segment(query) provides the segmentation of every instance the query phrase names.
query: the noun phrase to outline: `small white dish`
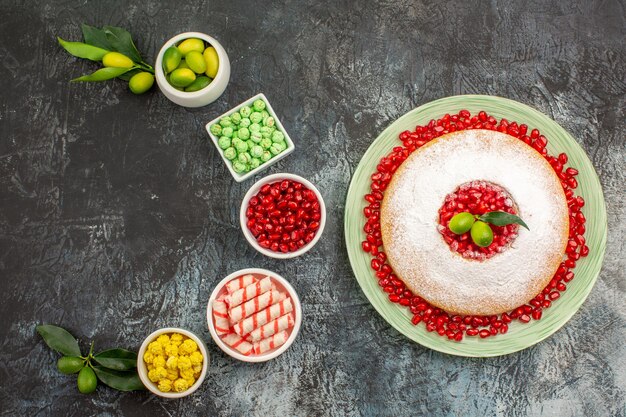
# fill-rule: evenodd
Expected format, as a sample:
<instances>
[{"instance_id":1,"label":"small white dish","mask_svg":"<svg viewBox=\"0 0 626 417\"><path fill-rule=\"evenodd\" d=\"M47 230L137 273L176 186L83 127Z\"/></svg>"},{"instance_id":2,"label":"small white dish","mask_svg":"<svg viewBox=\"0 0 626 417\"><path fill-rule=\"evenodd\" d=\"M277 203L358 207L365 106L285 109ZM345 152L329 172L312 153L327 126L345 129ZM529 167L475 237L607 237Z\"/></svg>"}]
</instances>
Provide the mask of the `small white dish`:
<instances>
[{"instance_id":1,"label":"small white dish","mask_svg":"<svg viewBox=\"0 0 626 417\"><path fill-rule=\"evenodd\" d=\"M157 330L151 333L143 342L138 352L137 363L137 368L138 374L142 382L147 389L156 395L161 397L170 399L181 398L191 394L197 390L204 380L207 372L209 361L209 354L205 344L198 336L191 332L181 328L168 327ZM156 384L148 378L148 370L143 358L149 344L162 334L170 334L173 333L179 333L195 341L204 358L203 364L203 368L200 375L194 384L189 388L182 392L163 392L158 389Z\"/></svg>"},{"instance_id":2,"label":"small white dish","mask_svg":"<svg viewBox=\"0 0 626 417\"><path fill-rule=\"evenodd\" d=\"M294 174L284 173L277 173L265 177L257 181L248 191L244 197L240 209L240 225L243 233L248 243L258 251L266 256L278 259L287 259L296 257L305 253L315 246L322 234L326 223L326 210L324 200L320 192L311 182L300 176ZM287 253L277 252L261 247L249 228L248 230L246 212L249 200L266 184L274 183L285 179L299 182L314 192L320 204L320 213L321 211L320 225L313 239L308 243L296 251Z\"/></svg>"},{"instance_id":3,"label":"small white dish","mask_svg":"<svg viewBox=\"0 0 626 417\"><path fill-rule=\"evenodd\" d=\"M217 284L210 297L207 306L207 321L209 331L213 339L220 349L230 356L241 361L255 363L264 362L275 358L280 355L288 349L294 341L300 329L302 320L302 310L300 300L296 292L289 282L281 276L271 271L259 268L247 268L235 272L229 275ZM269 276L279 289L286 291L291 299L293 304L294 326L289 330L290 332L288 339L282 346L259 355L252 355L246 356L224 343L216 331L213 319L213 304L217 297L226 291L225 285L232 280L238 277L247 274L253 274L260 278Z\"/></svg>"},{"instance_id":4,"label":"small white dish","mask_svg":"<svg viewBox=\"0 0 626 417\"><path fill-rule=\"evenodd\" d=\"M260 93L241 103L230 110L211 121L206 126L207 132L229 171L233 177L237 182L241 182L269 167L284 158L295 150L295 145L274 111L271 105L263 93ZM239 173L235 172L232 166L232 162L225 157L224 152L218 145L218 138L210 132L210 126L219 122L222 117L230 116L239 110L242 106L252 106L252 103L260 98L266 103L266 109L270 116L274 118L278 130L283 133L287 147L284 151L273 157L268 161L263 163L256 168L246 173Z\"/></svg>"},{"instance_id":5,"label":"small white dish","mask_svg":"<svg viewBox=\"0 0 626 417\"><path fill-rule=\"evenodd\" d=\"M230 76L230 62L227 53L221 44L214 38L206 34L198 32L186 32L175 36L165 43L157 56L155 67L155 76L157 84L162 93L170 100L179 105L186 107L200 107L211 103L221 96L229 82ZM218 55L219 65L217 75L208 86L198 91L192 92L187 92L178 90L171 85L166 79L163 69L163 56L165 52L169 47L174 46L179 42L189 38L198 38L203 40L215 48Z\"/></svg>"}]
</instances>

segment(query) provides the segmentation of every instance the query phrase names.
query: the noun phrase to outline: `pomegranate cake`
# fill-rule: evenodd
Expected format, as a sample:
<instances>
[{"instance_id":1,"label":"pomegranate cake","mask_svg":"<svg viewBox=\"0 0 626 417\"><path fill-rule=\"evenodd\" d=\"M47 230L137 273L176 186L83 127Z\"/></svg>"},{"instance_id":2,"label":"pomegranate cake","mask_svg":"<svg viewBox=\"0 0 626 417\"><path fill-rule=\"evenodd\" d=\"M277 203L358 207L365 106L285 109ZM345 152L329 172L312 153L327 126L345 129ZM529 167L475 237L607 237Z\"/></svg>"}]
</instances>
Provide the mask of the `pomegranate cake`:
<instances>
[{"instance_id":1,"label":"pomegranate cake","mask_svg":"<svg viewBox=\"0 0 626 417\"><path fill-rule=\"evenodd\" d=\"M512 136L497 131L477 129L453 132L434 139L412 153L396 171L385 193L380 212L382 240L389 264L408 289L433 305L451 313L466 315L491 315L506 312L528 302L545 288L559 267L568 242L569 216L567 200L559 179L550 165L539 152ZM487 228L492 238L483 246L473 233L450 233L450 219L460 212L466 212L480 220L479 216L495 212L524 219L521 223L494 224Z\"/></svg>"}]
</instances>

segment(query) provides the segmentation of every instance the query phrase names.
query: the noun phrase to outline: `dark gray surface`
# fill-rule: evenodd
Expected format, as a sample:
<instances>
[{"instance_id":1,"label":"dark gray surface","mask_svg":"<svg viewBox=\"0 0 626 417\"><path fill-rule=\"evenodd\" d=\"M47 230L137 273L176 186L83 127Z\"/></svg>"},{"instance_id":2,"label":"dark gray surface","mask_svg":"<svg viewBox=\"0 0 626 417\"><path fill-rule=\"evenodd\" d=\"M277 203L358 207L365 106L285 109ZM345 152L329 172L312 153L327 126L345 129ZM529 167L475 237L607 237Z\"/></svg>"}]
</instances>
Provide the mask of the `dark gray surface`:
<instances>
[{"instance_id":1,"label":"dark gray surface","mask_svg":"<svg viewBox=\"0 0 626 417\"><path fill-rule=\"evenodd\" d=\"M38 415L264 415L621 416L625 415L626 353L624 255L625 86L624 2L590 1L321 2L196 1L185 6L163 5L158 2L0 2L0 294L0 415ZM609 238L605 265L588 301L563 329L539 345L509 356L490 359L465 359L436 353L407 340L382 320L366 300L352 275L343 241L343 209L347 186L362 154L379 132L408 110L439 97L465 93L498 94L536 107L566 128L587 151L601 178L608 206ZM313 251L296 260L275 261L258 254L247 245L238 227L238 206L251 181L235 184L204 132L204 123L258 92L266 94L297 145L296 153L264 173L287 171L303 175L321 188L329 210L325 234ZM123 82L71 85L67 80L95 69L94 64L68 56L56 43L55 36L78 41L82 22L98 25L115 24L131 30L140 50L152 61L163 42L176 33L194 29L213 35L225 45L232 63L232 80L224 95L211 106L192 110L175 106L156 90L142 96L131 95ZM73 331L85 348L92 339L101 348L120 346L136 349L147 334L162 326L181 326L198 333L207 343L212 356L209 375L197 394L179 401L163 401L147 393L122 393L101 387L90 397L78 394L73 378L58 374L54 364L57 358L34 332L36 323L57 323ZM280 358L265 364L242 364L224 355L211 341L205 323L205 304L217 280L238 269L256 266L275 270L293 282L303 302L304 323L296 343Z\"/></svg>"}]
</instances>

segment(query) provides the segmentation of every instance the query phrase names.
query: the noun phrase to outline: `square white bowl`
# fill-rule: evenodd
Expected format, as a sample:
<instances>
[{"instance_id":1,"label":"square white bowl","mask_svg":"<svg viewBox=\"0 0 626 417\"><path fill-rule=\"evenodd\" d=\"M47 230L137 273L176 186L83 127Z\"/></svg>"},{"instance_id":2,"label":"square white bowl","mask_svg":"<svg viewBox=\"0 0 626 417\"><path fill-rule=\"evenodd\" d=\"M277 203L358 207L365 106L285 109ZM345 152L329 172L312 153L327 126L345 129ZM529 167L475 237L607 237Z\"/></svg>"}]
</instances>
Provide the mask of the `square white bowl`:
<instances>
[{"instance_id":1,"label":"square white bowl","mask_svg":"<svg viewBox=\"0 0 626 417\"><path fill-rule=\"evenodd\" d=\"M241 103L230 110L209 122L205 127L212 141L219 153L230 173L237 182L241 182L253 176L279 161L291 153L295 150L295 145L274 111L271 105L263 93L260 93ZM272 118L273 117L278 128L284 135L287 147L284 151L265 162L258 167L246 173L236 173L233 168L231 161L226 158L223 150L219 147L218 142L219 138L211 133L210 128L212 125L219 122L221 118L230 116L239 110L242 106L252 106L252 103L260 98L266 103L266 109Z\"/></svg>"}]
</instances>

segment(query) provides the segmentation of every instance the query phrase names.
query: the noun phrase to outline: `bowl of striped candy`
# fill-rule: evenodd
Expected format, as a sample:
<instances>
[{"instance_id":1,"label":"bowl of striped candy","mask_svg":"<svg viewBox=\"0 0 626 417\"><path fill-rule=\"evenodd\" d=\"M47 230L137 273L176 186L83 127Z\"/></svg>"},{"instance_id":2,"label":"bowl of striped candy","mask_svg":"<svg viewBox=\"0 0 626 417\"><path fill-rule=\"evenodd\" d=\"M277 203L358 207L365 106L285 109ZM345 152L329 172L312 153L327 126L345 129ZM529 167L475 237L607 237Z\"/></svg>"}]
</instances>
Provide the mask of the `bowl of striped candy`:
<instances>
[{"instance_id":1,"label":"bowl of striped candy","mask_svg":"<svg viewBox=\"0 0 626 417\"><path fill-rule=\"evenodd\" d=\"M248 268L231 273L219 283L211 294L207 307L207 322L211 336L220 349L233 358L247 362L263 362L276 358L288 349L294 341L301 327L302 313L299 297L289 282L275 272L258 268Z\"/></svg>"}]
</instances>

